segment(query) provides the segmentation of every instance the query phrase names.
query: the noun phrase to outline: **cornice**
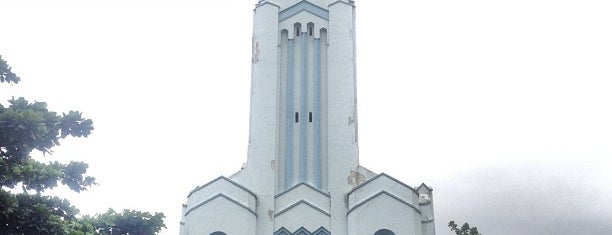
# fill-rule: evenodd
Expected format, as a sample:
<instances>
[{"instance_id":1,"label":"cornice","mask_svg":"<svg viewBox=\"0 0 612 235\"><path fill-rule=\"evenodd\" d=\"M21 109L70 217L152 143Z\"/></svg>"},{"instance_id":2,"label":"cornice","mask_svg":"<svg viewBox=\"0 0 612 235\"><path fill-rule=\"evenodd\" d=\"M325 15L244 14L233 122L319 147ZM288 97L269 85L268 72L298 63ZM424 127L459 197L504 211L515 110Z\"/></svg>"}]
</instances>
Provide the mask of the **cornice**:
<instances>
[{"instance_id":1,"label":"cornice","mask_svg":"<svg viewBox=\"0 0 612 235\"><path fill-rule=\"evenodd\" d=\"M349 6L354 7L355 7L355 6L354 2L346 2L341 0L337 0L339 1L336 1L332 3L331 3L327 6L330 7L336 4L341 3L342 3Z\"/></svg>"},{"instance_id":2,"label":"cornice","mask_svg":"<svg viewBox=\"0 0 612 235\"><path fill-rule=\"evenodd\" d=\"M434 221L433 217L432 219L424 220L426 221L421 221L422 224L426 223L430 223Z\"/></svg>"},{"instance_id":3,"label":"cornice","mask_svg":"<svg viewBox=\"0 0 612 235\"><path fill-rule=\"evenodd\" d=\"M418 213L421 214L421 211L417 207L394 195L384 190L372 196L361 202L349 209L348 213L347 211L347 216L350 215L351 212L360 207L364 205L370 201L382 195L386 195L408 206L414 210Z\"/></svg>"},{"instance_id":4,"label":"cornice","mask_svg":"<svg viewBox=\"0 0 612 235\"><path fill-rule=\"evenodd\" d=\"M280 9L280 6L276 4L266 1L265 2L256 4L255 6L255 10L256 9L263 6L268 5L274 6Z\"/></svg>"},{"instance_id":5,"label":"cornice","mask_svg":"<svg viewBox=\"0 0 612 235\"><path fill-rule=\"evenodd\" d=\"M279 22L287 19L303 11L304 11L308 12L325 20L329 20L329 11L308 1L304 0L301 1L279 12Z\"/></svg>"},{"instance_id":6,"label":"cornice","mask_svg":"<svg viewBox=\"0 0 612 235\"><path fill-rule=\"evenodd\" d=\"M281 210L273 216L277 217L288 211L301 204L304 204L327 216L331 216L329 213L318 207L309 202L304 200L301 200L291 205L286 208Z\"/></svg>"},{"instance_id":7,"label":"cornice","mask_svg":"<svg viewBox=\"0 0 612 235\"><path fill-rule=\"evenodd\" d=\"M224 176L221 176L201 186L196 187L196 188L189 193L187 197L189 198L192 194L204 188L205 188L215 182L223 179L224 180L234 185L243 190L251 195L257 200L257 196L251 191L245 187Z\"/></svg>"},{"instance_id":8,"label":"cornice","mask_svg":"<svg viewBox=\"0 0 612 235\"><path fill-rule=\"evenodd\" d=\"M281 197L282 196L297 188L302 185L306 186L311 189L329 198L330 196L330 194L328 193L326 193L318 189L317 189L310 185L305 183L302 183L295 185L288 189L283 192L276 195L275 194L275 198Z\"/></svg>"},{"instance_id":9,"label":"cornice","mask_svg":"<svg viewBox=\"0 0 612 235\"><path fill-rule=\"evenodd\" d=\"M224 198L233 203L250 212L254 215L257 216L256 212L250 208L235 200L227 196L222 193L220 193L210 198L197 204L188 210L186 211L184 215L186 216L192 211L198 208L207 204L213 200L220 197Z\"/></svg>"},{"instance_id":10,"label":"cornice","mask_svg":"<svg viewBox=\"0 0 612 235\"><path fill-rule=\"evenodd\" d=\"M364 182L358 186L349 191L348 195L352 194L355 191L366 185L375 180L379 178L384 176L401 185L405 187L410 189L412 191L417 195L418 195L418 191L413 188L410 186L390 176L385 173L381 173L376 176Z\"/></svg>"}]
</instances>

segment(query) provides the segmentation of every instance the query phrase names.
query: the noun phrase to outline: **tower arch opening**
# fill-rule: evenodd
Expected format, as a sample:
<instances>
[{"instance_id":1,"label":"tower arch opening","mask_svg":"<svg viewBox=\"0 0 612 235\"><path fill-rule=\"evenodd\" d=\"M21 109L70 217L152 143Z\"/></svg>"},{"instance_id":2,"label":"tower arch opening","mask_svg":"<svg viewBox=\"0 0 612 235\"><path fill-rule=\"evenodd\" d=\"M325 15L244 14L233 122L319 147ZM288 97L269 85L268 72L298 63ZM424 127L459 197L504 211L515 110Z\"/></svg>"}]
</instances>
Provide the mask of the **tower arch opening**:
<instances>
[{"instance_id":1,"label":"tower arch opening","mask_svg":"<svg viewBox=\"0 0 612 235\"><path fill-rule=\"evenodd\" d=\"M392 231L387 229L381 229L377 231L373 234L376 235L394 235L396 234Z\"/></svg>"}]
</instances>

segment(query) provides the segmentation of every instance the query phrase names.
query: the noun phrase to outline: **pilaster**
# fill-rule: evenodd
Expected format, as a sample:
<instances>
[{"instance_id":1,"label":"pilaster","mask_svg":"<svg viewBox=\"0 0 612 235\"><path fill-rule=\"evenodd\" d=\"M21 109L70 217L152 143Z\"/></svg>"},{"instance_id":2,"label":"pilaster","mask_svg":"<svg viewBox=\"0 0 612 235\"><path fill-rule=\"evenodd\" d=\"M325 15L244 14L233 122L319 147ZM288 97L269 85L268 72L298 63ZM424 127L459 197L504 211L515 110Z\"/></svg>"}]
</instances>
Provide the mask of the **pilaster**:
<instances>
[{"instance_id":1,"label":"pilaster","mask_svg":"<svg viewBox=\"0 0 612 235\"><path fill-rule=\"evenodd\" d=\"M347 206L346 197L357 177L352 173L356 171L358 164L357 117L355 71L355 44L354 5L341 1L329 5L328 58L328 151L329 184L334 186L329 188L331 197L331 215L332 219L331 230L332 234L344 235L348 234L347 227Z\"/></svg>"},{"instance_id":2,"label":"pilaster","mask_svg":"<svg viewBox=\"0 0 612 235\"><path fill-rule=\"evenodd\" d=\"M278 94L278 75L279 71L278 54L279 35L278 22L279 6L271 3L263 2L255 8L253 21L252 54L251 101L250 108L249 141L247 165L240 177L235 179L250 189L257 195L258 199L256 212L257 216L257 235L264 235L273 234L273 216L269 216L274 213L274 195L276 179L276 169L275 160L278 149Z\"/></svg>"}]
</instances>

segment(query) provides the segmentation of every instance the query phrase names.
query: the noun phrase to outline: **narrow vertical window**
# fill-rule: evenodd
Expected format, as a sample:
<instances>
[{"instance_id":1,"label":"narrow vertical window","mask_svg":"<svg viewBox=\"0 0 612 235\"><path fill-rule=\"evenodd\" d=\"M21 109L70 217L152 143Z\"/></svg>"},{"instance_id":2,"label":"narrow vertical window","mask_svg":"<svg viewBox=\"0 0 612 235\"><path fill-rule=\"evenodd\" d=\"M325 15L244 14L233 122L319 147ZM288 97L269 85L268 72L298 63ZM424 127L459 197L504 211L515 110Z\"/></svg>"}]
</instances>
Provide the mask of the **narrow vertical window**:
<instances>
[{"instance_id":1,"label":"narrow vertical window","mask_svg":"<svg viewBox=\"0 0 612 235\"><path fill-rule=\"evenodd\" d=\"M295 112L295 122L298 123L299 121L299 113L297 112Z\"/></svg>"},{"instance_id":2,"label":"narrow vertical window","mask_svg":"<svg viewBox=\"0 0 612 235\"><path fill-rule=\"evenodd\" d=\"M313 118L312 113L313 112L309 112L309 122L313 123L312 122Z\"/></svg>"},{"instance_id":3,"label":"narrow vertical window","mask_svg":"<svg viewBox=\"0 0 612 235\"><path fill-rule=\"evenodd\" d=\"M301 29L301 25L300 23L296 23L294 24L295 36L300 36Z\"/></svg>"}]
</instances>

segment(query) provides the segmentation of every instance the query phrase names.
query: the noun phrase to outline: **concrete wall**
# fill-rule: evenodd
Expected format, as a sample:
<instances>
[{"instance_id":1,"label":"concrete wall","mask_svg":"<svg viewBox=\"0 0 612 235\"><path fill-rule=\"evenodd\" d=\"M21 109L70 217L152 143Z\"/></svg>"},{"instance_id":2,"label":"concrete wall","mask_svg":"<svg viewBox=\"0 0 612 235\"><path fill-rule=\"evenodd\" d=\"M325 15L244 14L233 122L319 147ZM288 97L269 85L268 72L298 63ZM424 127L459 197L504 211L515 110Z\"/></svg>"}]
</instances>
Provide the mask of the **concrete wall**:
<instances>
[{"instance_id":1,"label":"concrete wall","mask_svg":"<svg viewBox=\"0 0 612 235\"><path fill-rule=\"evenodd\" d=\"M358 165L358 131L355 61L355 17L353 0L261 0L255 7L253 21L251 94L248 161L231 179L221 177L191 192L183 209L180 235L207 235L218 230L230 235L309 235L371 235L381 229L388 229L399 235L433 235L433 203L419 200L419 194L432 196L430 187L419 187L418 191L385 174L378 175ZM291 114L300 111L300 120L307 121L307 111L320 115L312 118L321 121L306 124L292 122ZM298 33L293 30L308 32L308 24L314 25L314 35ZM294 28L296 23L302 24L300 28Z\"/></svg>"},{"instance_id":2,"label":"concrete wall","mask_svg":"<svg viewBox=\"0 0 612 235\"><path fill-rule=\"evenodd\" d=\"M433 205L433 190L425 184L421 184L417 190L419 194L419 209L421 210L422 234L425 235L435 235L435 219Z\"/></svg>"},{"instance_id":3,"label":"concrete wall","mask_svg":"<svg viewBox=\"0 0 612 235\"><path fill-rule=\"evenodd\" d=\"M254 231L256 219L257 198L251 191L227 178L220 177L208 183L193 190L188 196L187 202L183 207L183 216L180 235L199 234L203 234L202 231L211 231L207 234L217 231L222 231L226 233L230 230L234 234L255 234ZM231 224L233 220L236 224Z\"/></svg>"},{"instance_id":4,"label":"concrete wall","mask_svg":"<svg viewBox=\"0 0 612 235\"><path fill-rule=\"evenodd\" d=\"M357 111L355 87L355 36L353 16L354 12L353 5L343 2L336 2L329 6L329 20L328 39L329 43L328 54L328 145L329 180L331 199L331 211L332 219L331 234L348 234L347 225L347 209L345 201L347 193L355 186L353 179L358 166L357 119Z\"/></svg>"},{"instance_id":5,"label":"concrete wall","mask_svg":"<svg viewBox=\"0 0 612 235\"><path fill-rule=\"evenodd\" d=\"M349 235L357 235L372 234L381 229L388 229L398 234L422 234L421 219L421 212L419 208L419 199L417 191L411 187L385 174L381 174L363 183L351 191L348 197L348 219Z\"/></svg>"},{"instance_id":6,"label":"concrete wall","mask_svg":"<svg viewBox=\"0 0 612 235\"><path fill-rule=\"evenodd\" d=\"M377 231L381 229L387 229L392 231L398 235L420 235L421 231L420 214L413 208L387 194L381 194L370 200L365 204L353 210L348 216L348 221L349 235L372 235Z\"/></svg>"},{"instance_id":7,"label":"concrete wall","mask_svg":"<svg viewBox=\"0 0 612 235\"><path fill-rule=\"evenodd\" d=\"M222 197L217 197L208 203L187 214L184 227L181 232L181 235L207 235L216 231L221 231L229 235L256 235L256 216L251 212L238 205L233 202Z\"/></svg>"},{"instance_id":8,"label":"concrete wall","mask_svg":"<svg viewBox=\"0 0 612 235\"><path fill-rule=\"evenodd\" d=\"M277 211L275 215L275 231L278 231L284 228L290 231L295 231L298 229L303 227L309 231L315 231L322 227L329 232L330 226L330 199L329 194L322 192L307 184L300 184L283 193L276 196L276 205Z\"/></svg>"},{"instance_id":9,"label":"concrete wall","mask_svg":"<svg viewBox=\"0 0 612 235\"><path fill-rule=\"evenodd\" d=\"M276 177L276 159L278 148L278 128L279 124L278 117L278 72L279 68L278 53L279 36L278 19L279 7L273 4L263 3L255 8L253 22L253 55L252 64L249 144L248 150L247 165L236 180L253 191L258 196L257 213L258 218L256 228L257 234L272 234L274 227L273 221L274 205L274 197Z\"/></svg>"}]
</instances>

